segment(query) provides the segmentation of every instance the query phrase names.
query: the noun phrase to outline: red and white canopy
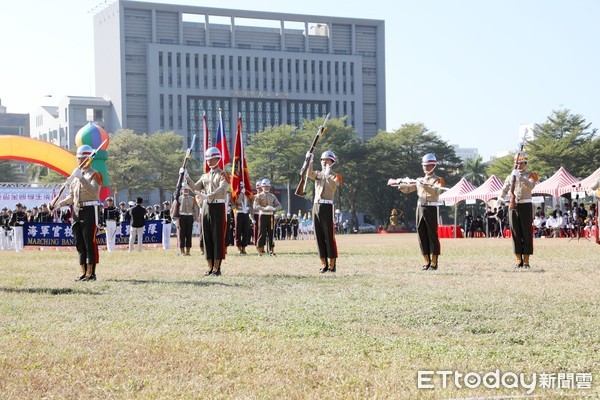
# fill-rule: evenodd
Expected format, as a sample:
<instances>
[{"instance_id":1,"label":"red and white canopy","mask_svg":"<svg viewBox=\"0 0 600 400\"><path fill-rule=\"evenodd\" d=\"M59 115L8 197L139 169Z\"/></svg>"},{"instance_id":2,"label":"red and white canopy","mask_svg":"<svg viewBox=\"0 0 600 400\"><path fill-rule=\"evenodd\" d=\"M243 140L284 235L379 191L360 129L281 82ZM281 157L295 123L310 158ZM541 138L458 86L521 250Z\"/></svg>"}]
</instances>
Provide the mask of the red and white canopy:
<instances>
[{"instance_id":1,"label":"red and white canopy","mask_svg":"<svg viewBox=\"0 0 600 400\"><path fill-rule=\"evenodd\" d=\"M449 201L454 203L458 202L457 198L463 195L476 189L474 185L464 178L461 178L459 182L446 192L439 196L439 199L443 201Z\"/></svg>"},{"instance_id":2,"label":"red and white canopy","mask_svg":"<svg viewBox=\"0 0 600 400\"><path fill-rule=\"evenodd\" d=\"M591 190L594 185L600 180L600 168L599 168L589 176L580 181L575 184L577 187L577 191L587 191ZM561 188L560 190L563 194L571 192L575 190L572 186Z\"/></svg>"},{"instance_id":3,"label":"red and white canopy","mask_svg":"<svg viewBox=\"0 0 600 400\"><path fill-rule=\"evenodd\" d=\"M504 184L496 175L491 175L483 184L472 191L465 194L461 196L457 196L456 201L471 199L477 199L482 200L486 202L491 199L498 196Z\"/></svg>"},{"instance_id":4,"label":"red and white canopy","mask_svg":"<svg viewBox=\"0 0 600 400\"><path fill-rule=\"evenodd\" d=\"M580 181L561 166L551 177L535 186L532 192L535 194L546 194L558 197L562 194L573 191L572 185L576 184Z\"/></svg>"}]
</instances>

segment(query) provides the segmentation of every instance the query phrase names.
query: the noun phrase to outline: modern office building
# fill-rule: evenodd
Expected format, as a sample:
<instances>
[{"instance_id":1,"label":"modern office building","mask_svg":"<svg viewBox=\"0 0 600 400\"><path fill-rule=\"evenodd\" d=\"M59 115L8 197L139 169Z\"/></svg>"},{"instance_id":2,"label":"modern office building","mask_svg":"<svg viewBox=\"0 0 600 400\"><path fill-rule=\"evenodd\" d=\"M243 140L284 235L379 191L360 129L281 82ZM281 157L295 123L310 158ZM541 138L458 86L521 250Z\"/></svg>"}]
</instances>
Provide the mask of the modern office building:
<instances>
[{"instance_id":1,"label":"modern office building","mask_svg":"<svg viewBox=\"0 0 600 400\"><path fill-rule=\"evenodd\" d=\"M105 128L110 122L110 117L112 108L110 101L103 98L83 96L65 96L59 100L58 106L51 105L40 106L33 114L31 123L32 127L31 137L46 141L67 149L76 150L75 137L78 131L90 121L91 121Z\"/></svg>"},{"instance_id":2,"label":"modern office building","mask_svg":"<svg viewBox=\"0 0 600 400\"><path fill-rule=\"evenodd\" d=\"M332 118L348 117L347 124L352 125L363 139L371 138L386 127L384 20L375 20L224 9L118 0L94 16L96 95L109 99L113 105L110 125L106 127L111 133L123 127L141 133L172 130L186 137L189 145L193 133L201 133L202 115L206 113L209 129L213 136L217 128L218 110L221 109L226 133L235 131L237 115L241 113L244 135L251 135L273 125L286 124L301 126L303 119L314 119L330 112Z\"/></svg>"}]
</instances>

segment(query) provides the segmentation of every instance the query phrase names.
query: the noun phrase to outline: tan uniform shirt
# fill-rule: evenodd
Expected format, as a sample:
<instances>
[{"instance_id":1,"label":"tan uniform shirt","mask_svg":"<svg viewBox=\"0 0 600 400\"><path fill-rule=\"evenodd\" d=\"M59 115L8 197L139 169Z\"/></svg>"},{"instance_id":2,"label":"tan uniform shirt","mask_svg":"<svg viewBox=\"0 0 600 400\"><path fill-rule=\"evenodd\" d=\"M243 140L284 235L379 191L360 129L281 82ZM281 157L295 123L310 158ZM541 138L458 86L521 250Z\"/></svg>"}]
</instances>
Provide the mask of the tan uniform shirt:
<instances>
[{"instance_id":1,"label":"tan uniform shirt","mask_svg":"<svg viewBox=\"0 0 600 400\"><path fill-rule=\"evenodd\" d=\"M103 180L101 174L92 168L89 167L82 170L82 178L73 178L69 186L70 192L68 196L58 203L58 207L66 206L73 204L75 213L82 207L84 202L97 201L99 200L99 196L101 185Z\"/></svg>"},{"instance_id":2,"label":"tan uniform shirt","mask_svg":"<svg viewBox=\"0 0 600 400\"><path fill-rule=\"evenodd\" d=\"M199 180L195 183L188 178L188 183L191 189L195 192L203 192L208 196L207 201L208 203L217 202L225 202L227 197L227 189L229 185L223 171L219 168L215 168L203 174Z\"/></svg>"},{"instance_id":3,"label":"tan uniform shirt","mask_svg":"<svg viewBox=\"0 0 600 400\"><path fill-rule=\"evenodd\" d=\"M532 178L530 172L524 171L521 175L515 182L515 190L514 188L515 199L517 203L531 203L532 199L532 191L536 184L536 183ZM509 194L512 180L512 175L508 175L504 183L501 193L499 197L504 199Z\"/></svg>"},{"instance_id":4,"label":"tan uniform shirt","mask_svg":"<svg viewBox=\"0 0 600 400\"><path fill-rule=\"evenodd\" d=\"M187 196L182 194L179 198L179 202L180 206L179 207L180 215L193 215L195 219L198 216L199 208L197 203L194 197L188 194Z\"/></svg>"},{"instance_id":5,"label":"tan uniform shirt","mask_svg":"<svg viewBox=\"0 0 600 400\"><path fill-rule=\"evenodd\" d=\"M274 211L281 210L282 206L274 194L262 192L254 197L253 207L255 211L262 215L272 215ZM274 210L265 210L266 206L270 206L274 207Z\"/></svg>"},{"instance_id":6,"label":"tan uniform shirt","mask_svg":"<svg viewBox=\"0 0 600 400\"><path fill-rule=\"evenodd\" d=\"M321 171L314 171L313 166L311 161L308 166L307 177L315 181L315 192L314 203L319 203L320 200L333 201L335 193L339 186L339 181L333 177L337 176L331 170L328 175Z\"/></svg>"},{"instance_id":7,"label":"tan uniform shirt","mask_svg":"<svg viewBox=\"0 0 600 400\"><path fill-rule=\"evenodd\" d=\"M399 186L399 190L403 193L409 193L417 191L418 200L418 204L422 205L426 205L429 203L434 203L439 202L439 196L441 193L441 188L437 188L433 186L436 182L440 178L434 174L430 174L432 175L427 175L423 178L419 179L424 184L422 185L401 183Z\"/></svg>"},{"instance_id":8,"label":"tan uniform shirt","mask_svg":"<svg viewBox=\"0 0 600 400\"><path fill-rule=\"evenodd\" d=\"M240 195L236 198L235 205L235 210L238 212L246 213L251 214L252 212L252 202L244 193L240 193Z\"/></svg>"}]
</instances>

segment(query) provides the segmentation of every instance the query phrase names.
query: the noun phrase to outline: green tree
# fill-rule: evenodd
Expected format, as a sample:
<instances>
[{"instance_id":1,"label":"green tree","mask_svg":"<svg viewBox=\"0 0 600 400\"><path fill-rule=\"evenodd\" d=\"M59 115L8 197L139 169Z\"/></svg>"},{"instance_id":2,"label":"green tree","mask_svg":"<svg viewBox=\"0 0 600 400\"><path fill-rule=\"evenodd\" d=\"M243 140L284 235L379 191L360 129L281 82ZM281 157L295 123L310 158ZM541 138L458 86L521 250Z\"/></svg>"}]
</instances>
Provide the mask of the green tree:
<instances>
[{"instance_id":1,"label":"green tree","mask_svg":"<svg viewBox=\"0 0 600 400\"><path fill-rule=\"evenodd\" d=\"M159 189L162 204L163 198L163 191L167 191L174 192L177 182L181 165L185 156L185 152L182 148L183 144L183 137L172 132L156 133L147 138L147 144L151 157L149 160L151 173L148 182L148 186L154 188ZM192 163L189 167L190 172L195 170ZM193 177L197 179L198 178L192 173Z\"/></svg>"},{"instance_id":2,"label":"green tree","mask_svg":"<svg viewBox=\"0 0 600 400\"><path fill-rule=\"evenodd\" d=\"M153 157L152 150L148 143L148 138L146 134L138 135L130 130L120 130L110 136L110 152L108 162L107 160L108 171L111 181L111 185L116 192L125 189L136 191L148 189L148 182L152 177L154 165L152 161Z\"/></svg>"},{"instance_id":3,"label":"green tree","mask_svg":"<svg viewBox=\"0 0 600 400\"><path fill-rule=\"evenodd\" d=\"M482 157L480 156L476 159L466 159L463 163L461 170L461 176L470 181L474 186L479 186L486 181L487 177L486 170L486 166L483 162Z\"/></svg>"},{"instance_id":4,"label":"green tree","mask_svg":"<svg viewBox=\"0 0 600 400\"><path fill-rule=\"evenodd\" d=\"M534 129L535 140L530 142L526 145L529 158L529 163L539 175L553 175L559 167L563 167L575 176L585 177L590 174L597 168L597 164L589 162L600 157L594 151L599 147L596 128L592 129L590 124L580 114L573 114L568 109L554 110L544 123L537 124Z\"/></svg>"},{"instance_id":5,"label":"green tree","mask_svg":"<svg viewBox=\"0 0 600 400\"><path fill-rule=\"evenodd\" d=\"M289 200L291 195L291 184L296 184L299 178L299 170L302 164L309 145L309 137L305 131L296 129L289 125L267 127L264 131L254 135L246 149L246 155L250 176L255 179L268 178L272 184L285 184ZM287 207L289 213L289 203Z\"/></svg>"},{"instance_id":6,"label":"green tree","mask_svg":"<svg viewBox=\"0 0 600 400\"><path fill-rule=\"evenodd\" d=\"M10 160L0 160L0 174L2 182L21 182L25 179L19 171L18 168L14 162Z\"/></svg>"},{"instance_id":7,"label":"green tree","mask_svg":"<svg viewBox=\"0 0 600 400\"><path fill-rule=\"evenodd\" d=\"M499 179L503 180L510 174L514 167L514 160L513 162L514 153L503 157L497 158L489 162L486 168L486 172L488 176L496 175Z\"/></svg>"}]
</instances>

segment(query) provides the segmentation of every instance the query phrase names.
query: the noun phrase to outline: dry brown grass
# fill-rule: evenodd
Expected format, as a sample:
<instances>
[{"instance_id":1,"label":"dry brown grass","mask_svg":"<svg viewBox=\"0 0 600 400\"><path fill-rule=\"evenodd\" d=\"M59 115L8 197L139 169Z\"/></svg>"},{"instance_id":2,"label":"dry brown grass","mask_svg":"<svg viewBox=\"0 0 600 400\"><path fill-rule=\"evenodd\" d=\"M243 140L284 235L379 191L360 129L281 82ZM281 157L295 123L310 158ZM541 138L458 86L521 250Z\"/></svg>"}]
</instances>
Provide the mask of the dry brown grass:
<instances>
[{"instance_id":1,"label":"dry brown grass","mask_svg":"<svg viewBox=\"0 0 600 400\"><path fill-rule=\"evenodd\" d=\"M337 274L320 275L315 241L277 242L278 257L229 256L223 265L223 276L203 278L205 263L195 248L193 257L177 257L176 250L149 249L141 253L102 252L97 283L73 282L77 272L75 252L49 250L0 253L0 398L20 399L39 398L136 398L230 398L261 399L434 398L523 395L525 390L447 389L417 390L417 370L506 371L522 373L588 372L600 380L600 300L598 255L600 247L590 242L559 239L538 239L531 270L514 270L509 239L442 240L441 270L422 273L416 235L338 235L340 254ZM599 393L597 381L590 390L536 390L535 394L558 399L563 394L580 396Z\"/></svg>"}]
</instances>

